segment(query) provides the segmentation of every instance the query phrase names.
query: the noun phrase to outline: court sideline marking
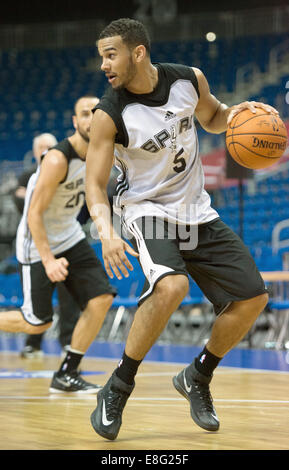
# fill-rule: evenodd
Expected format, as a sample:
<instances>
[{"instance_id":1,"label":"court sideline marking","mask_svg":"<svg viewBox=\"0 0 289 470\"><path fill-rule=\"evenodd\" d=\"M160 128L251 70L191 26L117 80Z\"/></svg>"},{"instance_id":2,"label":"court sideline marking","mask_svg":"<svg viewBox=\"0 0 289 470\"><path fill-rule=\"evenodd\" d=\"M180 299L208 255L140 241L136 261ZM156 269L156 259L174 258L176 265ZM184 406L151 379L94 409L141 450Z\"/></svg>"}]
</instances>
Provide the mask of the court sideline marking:
<instances>
[{"instance_id":1,"label":"court sideline marking","mask_svg":"<svg viewBox=\"0 0 289 470\"><path fill-rule=\"evenodd\" d=\"M54 401L59 400L59 401L68 400L76 401L78 400L82 402L85 400L96 400L96 396L92 395L88 396L64 396L60 394L52 394L54 395L38 396L15 396L15 397L7 395L0 396L0 400L23 401L44 400ZM272 404L289 404L289 400L251 399L230 399L221 398L217 399L214 399L214 402L225 403L241 403ZM153 402L159 401L166 402L174 401L175 402L181 402L186 401L185 398L163 397L130 397L130 402L148 401Z\"/></svg>"}]
</instances>

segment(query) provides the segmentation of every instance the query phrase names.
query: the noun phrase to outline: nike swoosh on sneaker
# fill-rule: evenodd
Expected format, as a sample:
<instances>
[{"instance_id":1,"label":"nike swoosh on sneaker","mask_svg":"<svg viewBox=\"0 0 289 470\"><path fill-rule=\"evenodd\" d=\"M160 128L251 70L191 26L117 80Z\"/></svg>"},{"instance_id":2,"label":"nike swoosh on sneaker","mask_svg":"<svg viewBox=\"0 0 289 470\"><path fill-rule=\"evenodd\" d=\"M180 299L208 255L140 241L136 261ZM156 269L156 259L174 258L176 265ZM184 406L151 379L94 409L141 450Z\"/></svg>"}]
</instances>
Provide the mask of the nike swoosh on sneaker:
<instances>
[{"instance_id":1,"label":"nike swoosh on sneaker","mask_svg":"<svg viewBox=\"0 0 289 470\"><path fill-rule=\"evenodd\" d=\"M103 400L103 404L102 417L102 421L105 426L108 426L112 424L113 422L113 420L111 421L107 419L106 413L105 400Z\"/></svg>"},{"instance_id":2,"label":"nike swoosh on sneaker","mask_svg":"<svg viewBox=\"0 0 289 470\"><path fill-rule=\"evenodd\" d=\"M71 385L70 383L66 382L63 380L59 378L57 379L58 383L59 383L65 387L65 388L69 388Z\"/></svg>"},{"instance_id":3,"label":"nike swoosh on sneaker","mask_svg":"<svg viewBox=\"0 0 289 470\"><path fill-rule=\"evenodd\" d=\"M185 371L184 369L183 375L185 390L186 388L187 393L190 393L192 389L192 388L191 384L189 387L187 384L185 375Z\"/></svg>"}]
</instances>

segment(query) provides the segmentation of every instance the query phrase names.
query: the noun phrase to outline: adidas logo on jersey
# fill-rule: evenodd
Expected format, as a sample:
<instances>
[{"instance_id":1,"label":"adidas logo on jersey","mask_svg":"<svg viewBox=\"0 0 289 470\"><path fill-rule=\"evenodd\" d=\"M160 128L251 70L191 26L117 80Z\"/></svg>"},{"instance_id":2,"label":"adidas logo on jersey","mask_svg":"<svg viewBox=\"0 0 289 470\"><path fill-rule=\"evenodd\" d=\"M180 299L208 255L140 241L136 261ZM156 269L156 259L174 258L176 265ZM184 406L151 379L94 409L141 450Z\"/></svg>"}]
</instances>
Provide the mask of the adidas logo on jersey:
<instances>
[{"instance_id":1,"label":"adidas logo on jersey","mask_svg":"<svg viewBox=\"0 0 289 470\"><path fill-rule=\"evenodd\" d=\"M153 275L157 272L155 270L151 269L150 270L150 274L149 272L151 278L152 276L153 278Z\"/></svg>"},{"instance_id":2,"label":"adidas logo on jersey","mask_svg":"<svg viewBox=\"0 0 289 470\"><path fill-rule=\"evenodd\" d=\"M155 153L162 149L166 147L166 142L169 140L171 144L176 139L177 135L181 135L182 133L187 131L193 127L193 115L189 115L191 116L186 116L180 119L176 122L173 121L175 125L170 125L170 132L165 128L156 133L153 138L148 139L141 147L144 150L153 153ZM175 115L171 111L167 111L166 115L169 115L168 119L172 119Z\"/></svg>"},{"instance_id":3,"label":"adidas logo on jersey","mask_svg":"<svg viewBox=\"0 0 289 470\"><path fill-rule=\"evenodd\" d=\"M165 121L167 121L177 116L176 115L176 114L170 111L167 111L165 117Z\"/></svg>"}]
</instances>

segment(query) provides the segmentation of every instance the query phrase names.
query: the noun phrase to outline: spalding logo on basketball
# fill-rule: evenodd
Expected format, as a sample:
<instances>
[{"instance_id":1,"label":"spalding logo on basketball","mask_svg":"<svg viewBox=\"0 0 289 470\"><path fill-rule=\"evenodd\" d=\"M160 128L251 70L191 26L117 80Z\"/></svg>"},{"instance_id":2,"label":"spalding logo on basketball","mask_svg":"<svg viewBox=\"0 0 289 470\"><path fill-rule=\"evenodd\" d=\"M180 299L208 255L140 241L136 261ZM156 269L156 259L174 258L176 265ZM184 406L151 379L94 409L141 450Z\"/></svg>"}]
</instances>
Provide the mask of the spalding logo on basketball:
<instances>
[{"instance_id":1,"label":"spalding logo on basketball","mask_svg":"<svg viewBox=\"0 0 289 470\"><path fill-rule=\"evenodd\" d=\"M233 159L242 166L253 169L262 169L270 166L277 162L283 154L287 146L288 138L286 126L279 116L267 112L260 108L256 108L256 113L252 113L248 108L234 116L228 127L226 134L226 145L229 152Z\"/></svg>"}]
</instances>

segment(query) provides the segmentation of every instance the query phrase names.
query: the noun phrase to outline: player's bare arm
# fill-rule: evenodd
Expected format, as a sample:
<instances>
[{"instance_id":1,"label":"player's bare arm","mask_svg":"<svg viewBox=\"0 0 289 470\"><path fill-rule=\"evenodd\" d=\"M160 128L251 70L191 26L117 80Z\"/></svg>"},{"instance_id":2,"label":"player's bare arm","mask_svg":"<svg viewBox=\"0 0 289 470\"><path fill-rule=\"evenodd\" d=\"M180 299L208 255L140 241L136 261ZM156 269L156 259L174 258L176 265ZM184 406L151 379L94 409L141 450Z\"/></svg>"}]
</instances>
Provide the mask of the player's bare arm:
<instances>
[{"instance_id":1,"label":"player's bare arm","mask_svg":"<svg viewBox=\"0 0 289 470\"><path fill-rule=\"evenodd\" d=\"M59 282L64 281L68 273L67 269L68 263L65 258L56 259L50 249L43 221L43 214L48 207L53 197L60 182L65 178L67 170L67 161L62 152L55 150L51 150L45 156L42 163L39 177L34 190L28 214L28 224L34 241L49 279L53 282Z\"/></svg>"},{"instance_id":2,"label":"player's bare arm","mask_svg":"<svg viewBox=\"0 0 289 470\"><path fill-rule=\"evenodd\" d=\"M15 194L16 197L24 199L25 197L26 191L26 187L22 186L20 186L16 189Z\"/></svg>"},{"instance_id":3,"label":"player's bare arm","mask_svg":"<svg viewBox=\"0 0 289 470\"><path fill-rule=\"evenodd\" d=\"M271 106L260 102L250 101L246 101L239 104L228 107L226 104L222 103L211 93L209 85L205 76L199 69L193 68L194 71L197 78L200 96L195 112L197 118L201 126L208 132L218 134L226 131L228 125L236 114L245 109L250 109L254 114L256 106L257 107L263 108L266 112L278 114L277 110Z\"/></svg>"},{"instance_id":4,"label":"player's bare arm","mask_svg":"<svg viewBox=\"0 0 289 470\"><path fill-rule=\"evenodd\" d=\"M120 272L127 278L128 272L126 268L133 270L132 266L125 253L126 251L135 256L139 255L125 242L119 237L112 224L110 207L107 195L107 187L114 157L114 148L115 136L117 131L114 122L106 113L101 110L96 110L91 124L90 141L86 158L86 198L87 204L90 214L96 225L102 245L103 258L106 271L111 279L115 273L118 280L122 278Z\"/></svg>"}]
</instances>

